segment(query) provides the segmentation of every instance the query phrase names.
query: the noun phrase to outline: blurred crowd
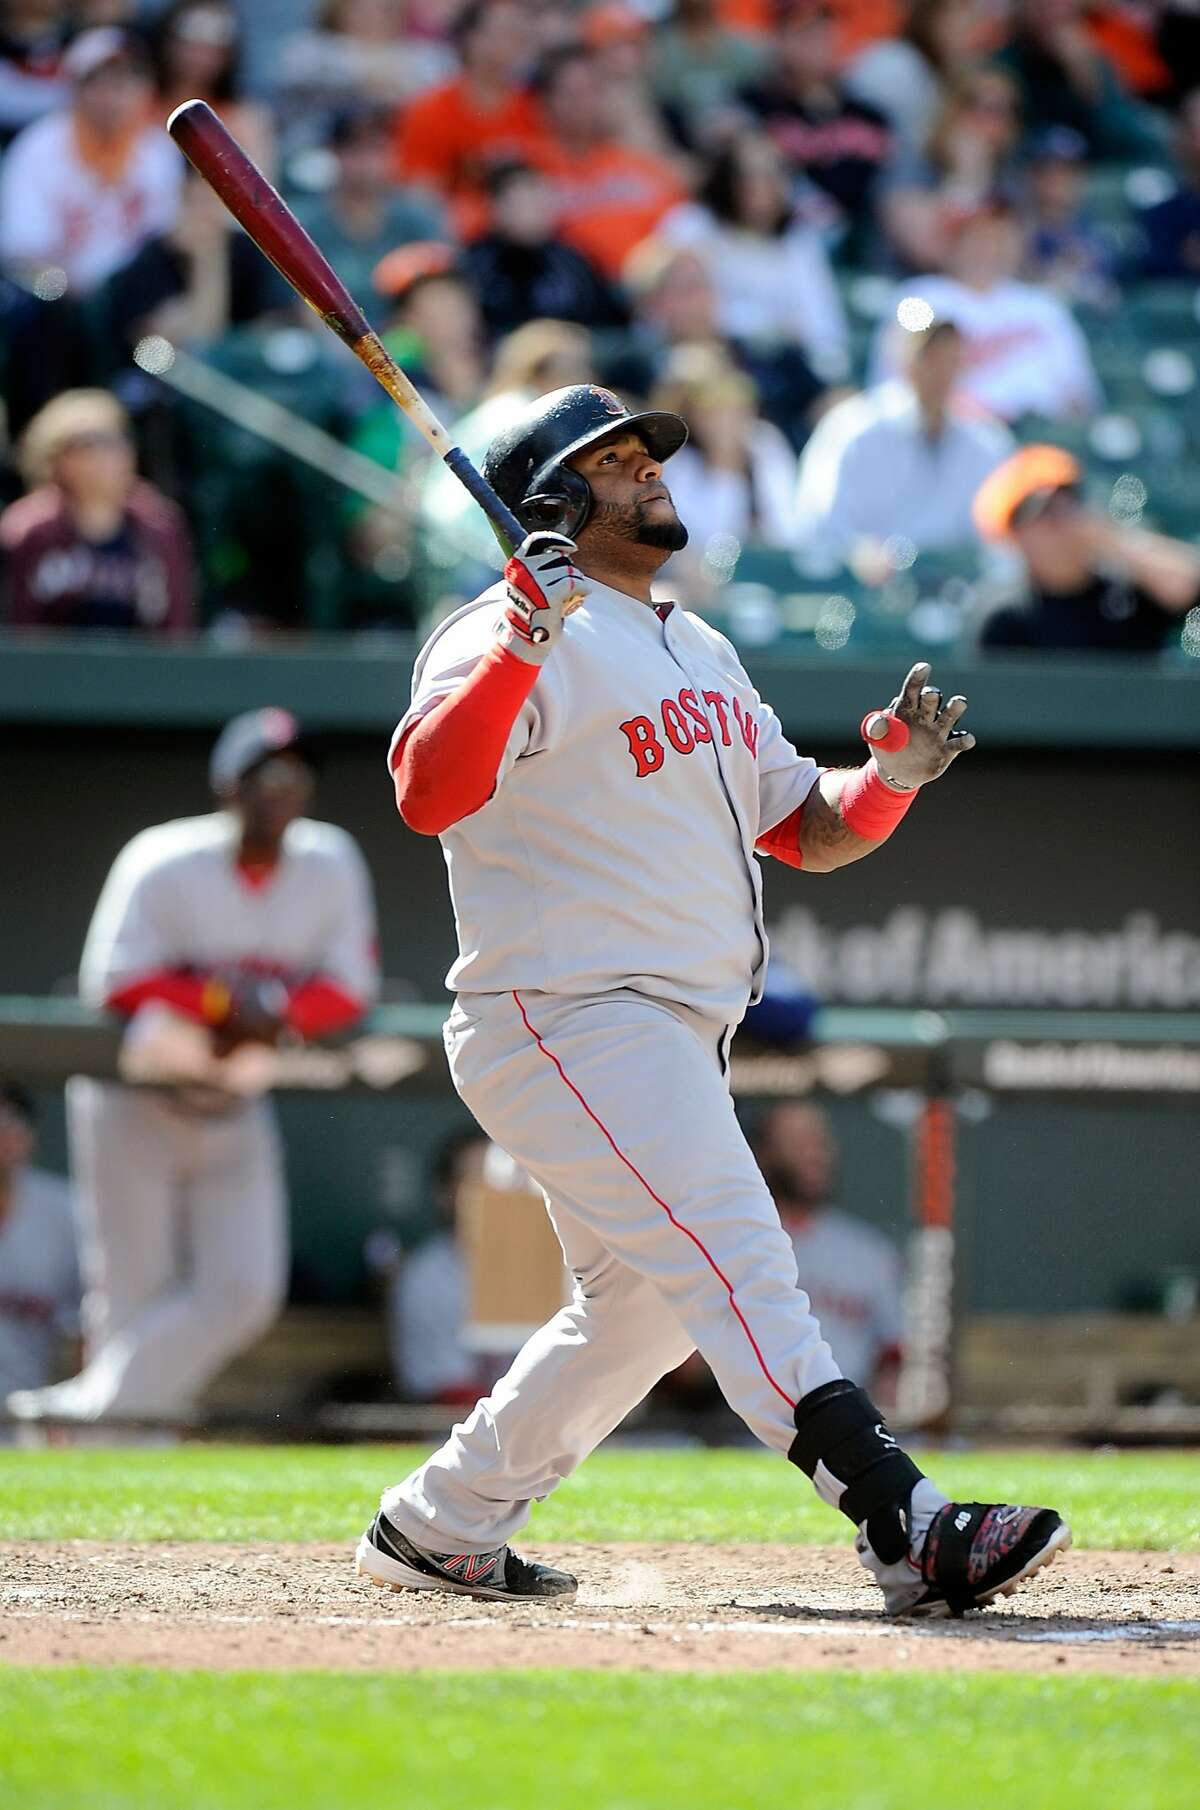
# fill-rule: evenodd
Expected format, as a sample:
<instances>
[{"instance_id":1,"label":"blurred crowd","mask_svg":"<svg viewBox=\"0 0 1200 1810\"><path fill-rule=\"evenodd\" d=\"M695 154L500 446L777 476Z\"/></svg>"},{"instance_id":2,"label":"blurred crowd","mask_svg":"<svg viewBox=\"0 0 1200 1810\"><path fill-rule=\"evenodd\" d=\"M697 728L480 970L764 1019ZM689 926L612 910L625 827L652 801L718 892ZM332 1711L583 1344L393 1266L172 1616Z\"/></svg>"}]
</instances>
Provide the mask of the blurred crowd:
<instances>
[{"instance_id":1,"label":"blurred crowd","mask_svg":"<svg viewBox=\"0 0 1200 1810\"><path fill-rule=\"evenodd\" d=\"M533 394L586 380L685 414L692 437L667 474L693 541L663 572L663 591L725 619L737 639L804 635L829 652L873 637L1010 647L1200 652L1200 558L1192 545L1200 461L1200 8L1185 0L368 0L0 0L0 378L5 414L0 527L4 625L242 638L299 631L410 632L489 582L498 554L477 511L356 362L300 303L187 168L162 128L175 105L206 98L283 192L407 370L473 457Z\"/></svg>"}]
</instances>

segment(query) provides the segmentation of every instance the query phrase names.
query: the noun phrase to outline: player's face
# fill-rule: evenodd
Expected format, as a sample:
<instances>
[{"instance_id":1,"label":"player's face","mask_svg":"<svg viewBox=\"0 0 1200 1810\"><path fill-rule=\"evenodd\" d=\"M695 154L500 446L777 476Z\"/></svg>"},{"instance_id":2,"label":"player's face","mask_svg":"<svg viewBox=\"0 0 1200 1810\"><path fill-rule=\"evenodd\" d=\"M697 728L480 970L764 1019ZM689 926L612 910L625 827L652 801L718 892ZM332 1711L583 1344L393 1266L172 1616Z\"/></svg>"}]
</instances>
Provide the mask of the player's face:
<instances>
[{"instance_id":1,"label":"player's face","mask_svg":"<svg viewBox=\"0 0 1200 1810\"><path fill-rule=\"evenodd\" d=\"M765 1128L760 1150L760 1166L768 1185L779 1204L796 1208L816 1208L828 1200L833 1174L833 1152L830 1136L823 1116L809 1107L799 1103L778 1108Z\"/></svg>"},{"instance_id":2,"label":"player's face","mask_svg":"<svg viewBox=\"0 0 1200 1810\"><path fill-rule=\"evenodd\" d=\"M240 784L236 797L247 836L253 842L274 842L279 840L291 822L301 815L308 804L312 794L312 777L309 767L295 754L281 753L264 762L249 773Z\"/></svg>"},{"instance_id":3,"label":"player's face","mask_svg":"<svg viewBox=\"0 0 1200 1810\"><path fill-rule=\"evenodd\" d=\"M0 1099L0 1174L5 1174L28 1163L32 1158L34 1142L32 1130L22 1114L4 1100Z\"/></svg>"},{"instance_id":4,"label":"player's face","mask_svg":"<svg viewBox=\"0 0 1200 1810\"><path fill-rule=\"evenodd\" d=\"M596 546L607 537L673 552L687 544L687 530L680 521L662 475L662 468L637 434L624 434L583 451L568 462L587 480L593 496L593 511L580 537L580 545Z\"/></svg>"}]
</instances>

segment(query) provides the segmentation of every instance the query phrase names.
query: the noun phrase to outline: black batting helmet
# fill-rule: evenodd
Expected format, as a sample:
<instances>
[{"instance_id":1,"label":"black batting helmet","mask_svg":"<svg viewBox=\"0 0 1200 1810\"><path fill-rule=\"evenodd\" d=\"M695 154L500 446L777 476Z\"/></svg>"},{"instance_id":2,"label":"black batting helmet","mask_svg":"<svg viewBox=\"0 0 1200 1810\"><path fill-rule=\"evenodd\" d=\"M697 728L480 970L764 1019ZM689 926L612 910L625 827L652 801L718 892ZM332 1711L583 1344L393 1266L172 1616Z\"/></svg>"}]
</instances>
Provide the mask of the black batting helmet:
<instances>
[{"instance_id":1,"label":"black batting helmet","mask_svg":"<svg viewBox=\"0 0 1200 1810\"><path fill-rule=\"evenodd\" d=\"M663 463L684 445L689 432L682 418L672 413L655 411L633 414L613 392L591 384L562 388L537 398L516 422L495 437L484 458L483 475L528 531L551 530L574 537L584 527L592 506L592 494L585 479L565 464L571 456L605 439L632 432L641 436L652 458Z\"/></svg>"}]
</instances>

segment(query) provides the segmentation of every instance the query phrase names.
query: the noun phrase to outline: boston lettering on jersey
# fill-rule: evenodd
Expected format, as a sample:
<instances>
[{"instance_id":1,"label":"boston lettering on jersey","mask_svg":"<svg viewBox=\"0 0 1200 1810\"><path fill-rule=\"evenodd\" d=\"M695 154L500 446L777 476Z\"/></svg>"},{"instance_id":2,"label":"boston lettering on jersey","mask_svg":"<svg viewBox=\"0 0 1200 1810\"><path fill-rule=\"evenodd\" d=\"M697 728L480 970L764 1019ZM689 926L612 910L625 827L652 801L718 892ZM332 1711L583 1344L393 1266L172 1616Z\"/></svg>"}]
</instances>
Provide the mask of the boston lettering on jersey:
<instances>
[{"instance_id":1,"label":"boston lettering on jersey","mask_svg":"<svg viewBox=\"0 0 1200 1810\"><path fill-rule=\"evenodd\" d=\"M686 686L674 697L663 699L659 707L661 730L652 718L644 714L633 716L620 725L635 765L637 778L642 778L661 769L666 757L666 743L682 755L690 755L697 745L711 743L714 735L713 721L702 706L696 690ZM734 743L729 721L731 710L735 727L752 758L757 759L759 725L752 711L745 709L736 697L731 699L721 692L706 690L702 694L703 702L713 713L722 746L729 747Z\"/></svg>"}]
</instances>

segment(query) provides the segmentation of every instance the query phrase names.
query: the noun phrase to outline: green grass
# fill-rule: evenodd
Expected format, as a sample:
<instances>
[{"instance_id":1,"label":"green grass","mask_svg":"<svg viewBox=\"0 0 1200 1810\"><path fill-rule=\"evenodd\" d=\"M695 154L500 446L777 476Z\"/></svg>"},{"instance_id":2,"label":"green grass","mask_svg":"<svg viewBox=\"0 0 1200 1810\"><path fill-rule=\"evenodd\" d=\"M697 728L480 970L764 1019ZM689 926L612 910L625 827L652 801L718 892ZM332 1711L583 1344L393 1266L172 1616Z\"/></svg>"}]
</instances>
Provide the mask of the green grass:
<instances>
[{"instance_id":1,"label":"green grass","mask_svg":"<svg viewBox=\"0 0 1200 1810\"><path fill-rule=\"evenodd\" d=\"M403 1676L162 1673L132 1670L6 1672L0 1702L0 1802L25 1810L359 1810L387 1801L413 1810L752 1810L963 1810L1095 1810L1123 1804L1146 1810L1192 1810L1200 1761L1200 1683L1068 1677L758 1673L726 1676L572 1672Z\"/></svg>"},{"instance_id":2,"label":"green grass","mask_svg":"<svg viewBox=\"0 0 1200 1810\"><path fill-rule=\"evenodd\" d=\"M163 1450L87 1449L0 1453L0 1538L243 1541L340 1540L357 1536L384 1486L399 1479L421 1454L411 1449L376 1447L256 1447L195 1445ZM582 1541L829 1542L846 1536L844 1520L817 1501L799 1472L775 1455L746 1451L624 1451L598 1453L534 1515L532 1537L548 1543ZM1200 1550L1200 1454L947 1451L925 1454L926 1466L948 1492L962 1499L1003 1499L1054 1505L1071 1519L1079 1545L1107 1548Z\"/></svg>"}]
</instances>

